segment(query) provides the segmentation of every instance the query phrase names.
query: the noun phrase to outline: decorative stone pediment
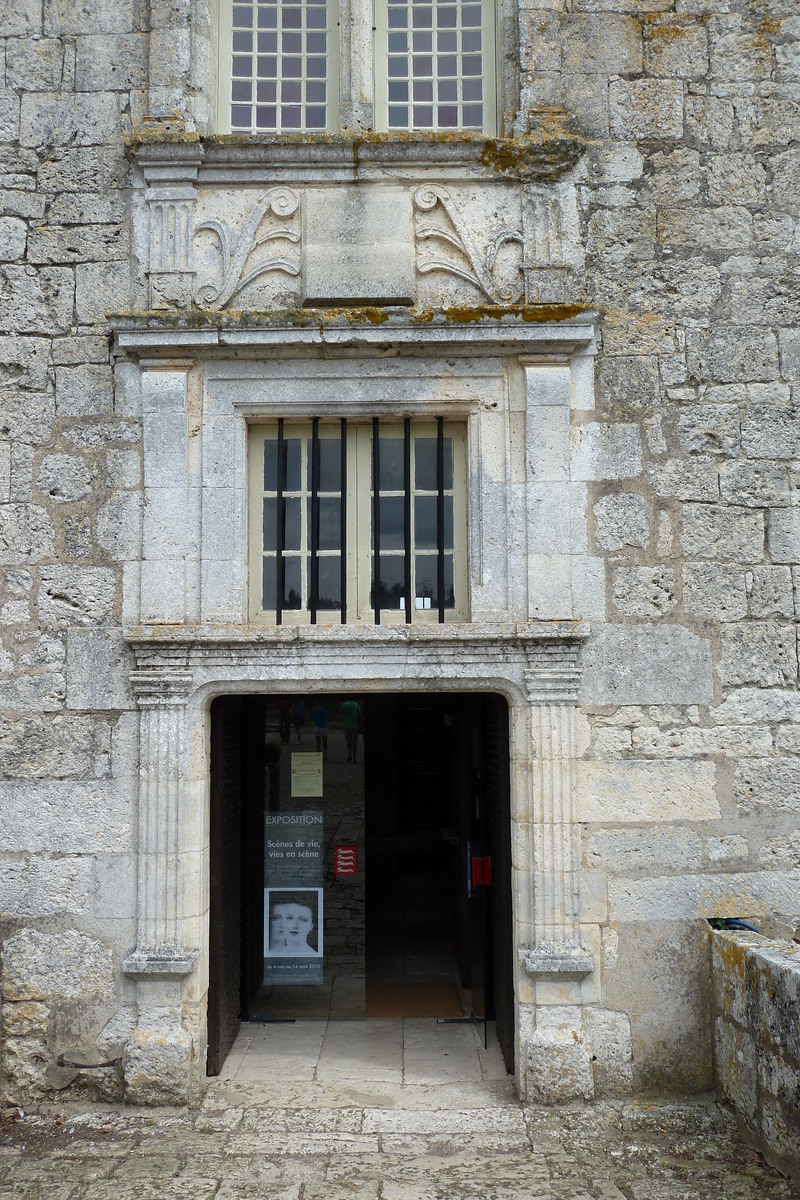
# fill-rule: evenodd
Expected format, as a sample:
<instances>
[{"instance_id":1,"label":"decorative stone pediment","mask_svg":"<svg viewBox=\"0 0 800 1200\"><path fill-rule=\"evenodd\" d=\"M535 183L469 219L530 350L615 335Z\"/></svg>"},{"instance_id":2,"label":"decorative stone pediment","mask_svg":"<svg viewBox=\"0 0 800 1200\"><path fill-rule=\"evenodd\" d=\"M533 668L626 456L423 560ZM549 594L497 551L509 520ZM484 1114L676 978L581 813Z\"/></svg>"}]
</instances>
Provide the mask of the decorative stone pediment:
<instances>
[{"instance_id":1,"label":"decorative stone pediment","mask_svg":"<svg viewBox=\"0 0 800 1200\"><path fill-rule=\"evenodd\" d=\"M568 173L581 147L576 139L548 140L533 136L495 141L465 135L442 138L280 139L244 142L231 138L136 144L130 152L145 177L144 203L135 207L137 238L145 261L147 289L136 302L143 309L201 308L263 311L324 304L393 304L425 308L464 305L574 302L579 297L583 262L575 186Z\"/></svg>"}]
</instances>

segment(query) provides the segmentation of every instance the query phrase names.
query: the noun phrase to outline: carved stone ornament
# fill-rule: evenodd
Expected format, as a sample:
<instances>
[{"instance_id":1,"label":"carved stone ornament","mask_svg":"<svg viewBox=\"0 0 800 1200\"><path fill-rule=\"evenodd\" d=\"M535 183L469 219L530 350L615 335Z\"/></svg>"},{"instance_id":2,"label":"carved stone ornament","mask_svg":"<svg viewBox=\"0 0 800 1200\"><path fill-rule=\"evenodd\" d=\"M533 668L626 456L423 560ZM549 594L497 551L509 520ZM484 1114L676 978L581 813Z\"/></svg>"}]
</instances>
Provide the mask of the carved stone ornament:
<instances>
[{"instance_id":1,"label":"carved stone ornament","mask_svg":"<svg viewBox=\"0 0 800 1200\"><path fill-rule=\"evenodd\" d=\"M298 210L300 201L296 193L289 188L275 187L266 192L257 203L253 205L241 229L237 232L232 230L226 220L213 218L200 221L195 228L195 235L205 229L212 231L217 237L221 254L221 269L219 282L200 286L195 295L195 302L202 306L208 305L223 308L250 283L270 272L282 272L291 276L298 276L300 272L299 259L279 254L255 261L257 249L268 243L279 241L299 245L301 238L300 228L294 224L282 224L265 228L267 215L271 215L286 223Z\"/></svg>"},{"instance_id":2,"label":"carved stone ornament","mask_svg":"<svg viewBox=\"0 0 800 1200\"><path fill-rule=\"evenodd\" d=\"M469 227L458 204L445 188L434 185L426 185L417 189L414 195L414 207L421 213L431 213L439 208L446 219L441 223L426 223L424 219L417 221L415 234L417 249L417 270L421 273L439 271L459 277L477 286L492 304L514 304L522 298L524 290L522 279L510 286L501 280L498 273L498 258L501 248L507 244L518 244L522 249L523 237L519 229L503 228L496 233L487 244L481 244ZM521 277L523 268L521 261L517 269ZM427 254L424 244L429 244Z\"/></svg>"}]
</instances>

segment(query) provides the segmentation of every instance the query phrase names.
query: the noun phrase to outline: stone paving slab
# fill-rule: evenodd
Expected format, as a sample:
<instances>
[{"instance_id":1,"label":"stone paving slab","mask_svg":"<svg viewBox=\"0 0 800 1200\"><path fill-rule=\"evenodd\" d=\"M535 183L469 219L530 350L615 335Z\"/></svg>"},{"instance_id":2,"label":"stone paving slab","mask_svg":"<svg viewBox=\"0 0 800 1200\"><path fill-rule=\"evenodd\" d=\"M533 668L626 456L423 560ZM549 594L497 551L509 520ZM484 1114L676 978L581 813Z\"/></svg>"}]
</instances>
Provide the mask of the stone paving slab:
<instances>
[{"instance_id":1,"label":"stone paving slab","mask_svg":"<svg viewBox=\"0 0 800 1200\"><path fill-rule=\"evenodd\" d=\"M800 1200L798 1190L737 1139L733 1118L710 1098L654 1103L609 1102L558 1109L524 1108L503 1094L484 1109L453 1107L453 1094L443 1085L441 1106L436 1105L437 1088L428 1085L422 1098L412 1086L397 1089L391 1109L377 1103L369 1092L361 1105L340 1103L343 1095L322 1086L314 1104L308 1087L294 1093L295 1101L278 1110L264 1085L259 1095L252 1091L249 1104L226 1108L213 1088L201 1109L180 1112L83 1105L44 1106L36 1113L9 1112L0 1118L0 1200L230 1200Z\"/></svg>"}]
</instances>

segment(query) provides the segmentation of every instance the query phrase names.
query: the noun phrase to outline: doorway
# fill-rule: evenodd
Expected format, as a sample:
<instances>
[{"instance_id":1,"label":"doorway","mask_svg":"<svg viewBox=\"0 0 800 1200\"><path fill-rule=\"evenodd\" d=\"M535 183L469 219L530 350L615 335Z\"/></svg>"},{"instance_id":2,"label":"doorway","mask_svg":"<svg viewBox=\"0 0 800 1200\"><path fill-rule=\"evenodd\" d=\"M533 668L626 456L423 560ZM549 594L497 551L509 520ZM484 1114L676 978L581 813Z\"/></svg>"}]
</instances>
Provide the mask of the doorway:
<instances>
[{"instance_id":1,"label":"doorway","mask_svg":"<svg viewBox=\"0 0 800 1200\"><path fill-rule=\"evenodd\" d=\"M508 726L508 706L501 696L475 693L314 695L221 697L211 710L211 885L208 1074L218 1074L241 1020L272 1022L305 1018L434 1017L444 1021L494 1021L508 1071L513 1070L513 1011Z\"/></svg>"}]
</instances>

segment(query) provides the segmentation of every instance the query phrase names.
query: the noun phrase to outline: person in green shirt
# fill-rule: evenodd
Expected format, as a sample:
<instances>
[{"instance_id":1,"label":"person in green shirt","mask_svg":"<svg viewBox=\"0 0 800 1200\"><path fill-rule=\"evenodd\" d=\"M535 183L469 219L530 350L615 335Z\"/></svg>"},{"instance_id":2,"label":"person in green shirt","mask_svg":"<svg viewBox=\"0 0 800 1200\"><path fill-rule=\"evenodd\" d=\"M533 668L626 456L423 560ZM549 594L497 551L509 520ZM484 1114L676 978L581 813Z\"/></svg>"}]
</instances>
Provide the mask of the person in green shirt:
<instances>
[{"instance_id":1,"label":"person in green shirt","mask_svg":"<svg viewBox=\"0 0 800 1200\"><path fill-rule=\"evenodd\" d=\"M347 762L357 762L358 740L361 722L362 712L361 707L356 700L347 700L342 703L341 711L348 754Z\"/></svg>"}]
</instances>

